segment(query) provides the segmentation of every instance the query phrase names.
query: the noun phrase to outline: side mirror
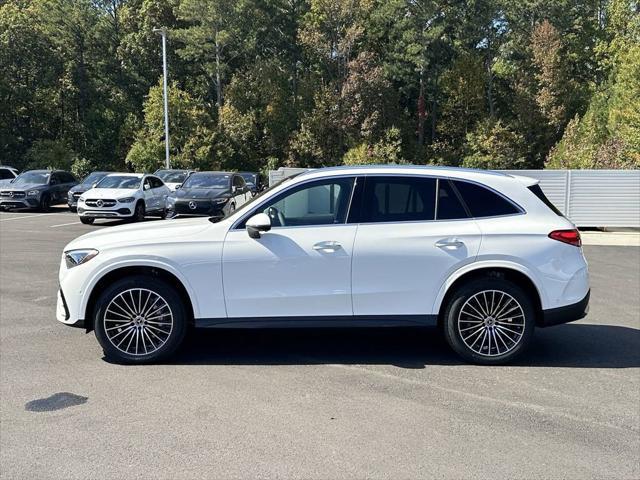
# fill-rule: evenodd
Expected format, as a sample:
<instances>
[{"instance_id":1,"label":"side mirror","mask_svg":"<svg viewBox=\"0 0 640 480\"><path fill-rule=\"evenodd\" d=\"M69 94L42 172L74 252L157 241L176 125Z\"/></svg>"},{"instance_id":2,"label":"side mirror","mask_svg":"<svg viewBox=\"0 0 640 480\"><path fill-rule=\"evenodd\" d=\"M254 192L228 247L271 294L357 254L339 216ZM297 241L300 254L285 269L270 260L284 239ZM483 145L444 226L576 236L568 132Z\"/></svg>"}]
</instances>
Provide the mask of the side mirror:
<instances>
[{"instance_id":1,"label":"side mirror","mask_svg":"<svg viewBox=\"0 0 640 480\"><path fill-rule=\"evenodd\" d=\"M237 193L239 189L238 187L234 185L233 187L232 185L232 193Z\"/></svg>"},{"instance_id":2,"label":"side mirror","mask_svg":"<svg viewBox=\"0 0 640 480\"><path fill-rule=\"evenodd\" d=\"M267 214L262 213L258 213L247 220L246 225L247 232L250 237L256 239L261 237L260 232L268 232L271 228L271 220Z\"/></svg>"},{"instance_id":3,"label":"side mirror","mask_svg":"<svg viewBox=\"0 0 640 480\"><path fill-rule=\"evenodd\" d=\"M178 184L175 186L175 190L177 190L181 188L182 184Z\"/></svg>"},{"instance_id":4,"label":"side mirror","mask_svg":"<svg viewBox=\"0 0 640 480\"><path fill-rule=\"evenodd\" d=\"M91 188L95 188L97 184L97 182L94 182L91 187Z\"/></svg>"}]
</instances>

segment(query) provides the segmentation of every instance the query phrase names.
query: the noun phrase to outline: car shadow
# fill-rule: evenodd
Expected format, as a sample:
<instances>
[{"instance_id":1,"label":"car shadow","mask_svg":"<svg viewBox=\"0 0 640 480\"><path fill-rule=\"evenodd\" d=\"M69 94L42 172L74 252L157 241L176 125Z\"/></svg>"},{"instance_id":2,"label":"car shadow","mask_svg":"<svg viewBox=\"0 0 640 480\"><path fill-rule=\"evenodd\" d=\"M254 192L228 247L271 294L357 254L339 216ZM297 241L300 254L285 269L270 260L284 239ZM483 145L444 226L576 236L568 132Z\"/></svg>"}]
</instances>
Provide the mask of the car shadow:
<instances>
[{"instance_id":1,"label":"car shadow","mask_svg":"<svg viewBox=\"0 0 640 480\"><path fill-rule=\"evenodd\" d=\"M430 365L464 365L465 363L451 351L440 332L434 328L411 328L377 329L354 328L350 329L201 329L190 332L182 348L166 363L188 365L302 365L325 364L385 364L410 369L420 369ZM511 366L536 367L617 368L640 367L640 330L621 326L582 324L568 324L546 329L539 329L529 350Z\"/></svg>"}]
</instances>

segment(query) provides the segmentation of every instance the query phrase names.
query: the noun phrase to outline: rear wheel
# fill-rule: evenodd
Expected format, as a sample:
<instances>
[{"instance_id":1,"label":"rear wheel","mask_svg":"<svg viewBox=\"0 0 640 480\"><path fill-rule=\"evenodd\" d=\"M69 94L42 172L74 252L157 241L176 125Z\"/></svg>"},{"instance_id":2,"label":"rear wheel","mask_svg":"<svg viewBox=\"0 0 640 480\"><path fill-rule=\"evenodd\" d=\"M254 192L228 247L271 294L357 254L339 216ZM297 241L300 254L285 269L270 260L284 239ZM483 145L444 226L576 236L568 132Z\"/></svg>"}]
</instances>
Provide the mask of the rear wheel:
<instances>
[{"instance_id":1,"label":"rear wheel","mask_svg":"<svg viewBox=\"0 0 640 480\"><path fill-rule=\"evenodd\" d=\"M444 311L444 333L449 345L464 359L474 363L490 365L509 363L524 351L532 339L535 323L535 312L530 298L523 290L513 283L501 279L487 278L472 281L458 289L453 295Z\"/></svg>"},{"instance_id":2,"label":"rear wheel","mask_svg":"<svg viewBox=\"0 0 640 480\"><path fill-rule=\"evenodd\" d=\"M93 224L95 220L95 218L87 217L80 217L80 219L81 223L91 225L89 224Z\"/></svg>"},{"instance_id":3,"label":"rear wheel","mask_svg":"<svg viewBox=\"0 0 640 480\"><path fill-rule=\"evenodd\" d=\"M121 363L145 363L157 361L170 355L180 346L186 333L187 321L186 311L181 298L173 287L159 279L152 277L139 275L117 281L104 291L97 301L94 317L95 334L107 357Z\"/></svg>"}]
</instances>

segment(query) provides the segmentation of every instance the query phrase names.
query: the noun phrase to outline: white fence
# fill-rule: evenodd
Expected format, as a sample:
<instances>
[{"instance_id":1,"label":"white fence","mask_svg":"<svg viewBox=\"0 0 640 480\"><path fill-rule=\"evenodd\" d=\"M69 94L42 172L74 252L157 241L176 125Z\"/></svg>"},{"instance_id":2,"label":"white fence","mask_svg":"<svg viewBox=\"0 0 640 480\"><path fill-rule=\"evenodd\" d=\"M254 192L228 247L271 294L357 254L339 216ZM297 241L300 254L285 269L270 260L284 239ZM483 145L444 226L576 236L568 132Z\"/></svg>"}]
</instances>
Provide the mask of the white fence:
<instances>
[{"instance_id":1,"label":"white fence","mask_svg":"<svg viewBox=\"0 0 640 480\"><path fill-rule=\"evenodd\" d=\"M550 200L559 209L579 227L640 227L640 170L512 170L505 172L539 179L541 188Z\"/></svg>"},{"instance_id":2,"label":"white fence","mask_svg":"<svg viewBox=\"0 0 640 480\"><path fill-rule=\"evenodd\" d=\"M579 227L640 227L640 170L506 170L502 172L540 179L540 186L551 202ZM296 168L282 168L269 172L269 184L271 185L287 177L305 170Z\"/></svg>"}]
</instances>

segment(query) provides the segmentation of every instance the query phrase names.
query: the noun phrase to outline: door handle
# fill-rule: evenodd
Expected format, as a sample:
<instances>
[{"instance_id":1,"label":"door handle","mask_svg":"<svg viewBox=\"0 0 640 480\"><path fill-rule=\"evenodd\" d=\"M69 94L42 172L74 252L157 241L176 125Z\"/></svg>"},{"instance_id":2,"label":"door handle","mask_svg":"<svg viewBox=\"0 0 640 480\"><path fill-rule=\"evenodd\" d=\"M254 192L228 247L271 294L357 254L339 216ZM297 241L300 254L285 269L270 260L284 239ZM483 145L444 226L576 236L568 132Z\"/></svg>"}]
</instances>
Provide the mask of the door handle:
<instances>
[{"instance_id":1,"label":"door handle","mask_svg":"<svg viewBox=\"0 0 640 480\"><path fill-rule=\"evenodd\" d=\"M322 241L324 242L319 242L313 245L313 249L317 251L322 251L332 253L338 250L342 247L340 243L336 241Z\"/></svg>"},{"instance_id":2,"label":"door handle","mask_svg":"<svg viewBox=\"0 0 640 480\"><path fill-rule=\"evenodd\" d=\"M445 239L437 241L435 244L436 247L444 249L451 250L457 249L462 247L465 245L464 242L454 238L450 239Z\"/></svg>"}]
</instances>

